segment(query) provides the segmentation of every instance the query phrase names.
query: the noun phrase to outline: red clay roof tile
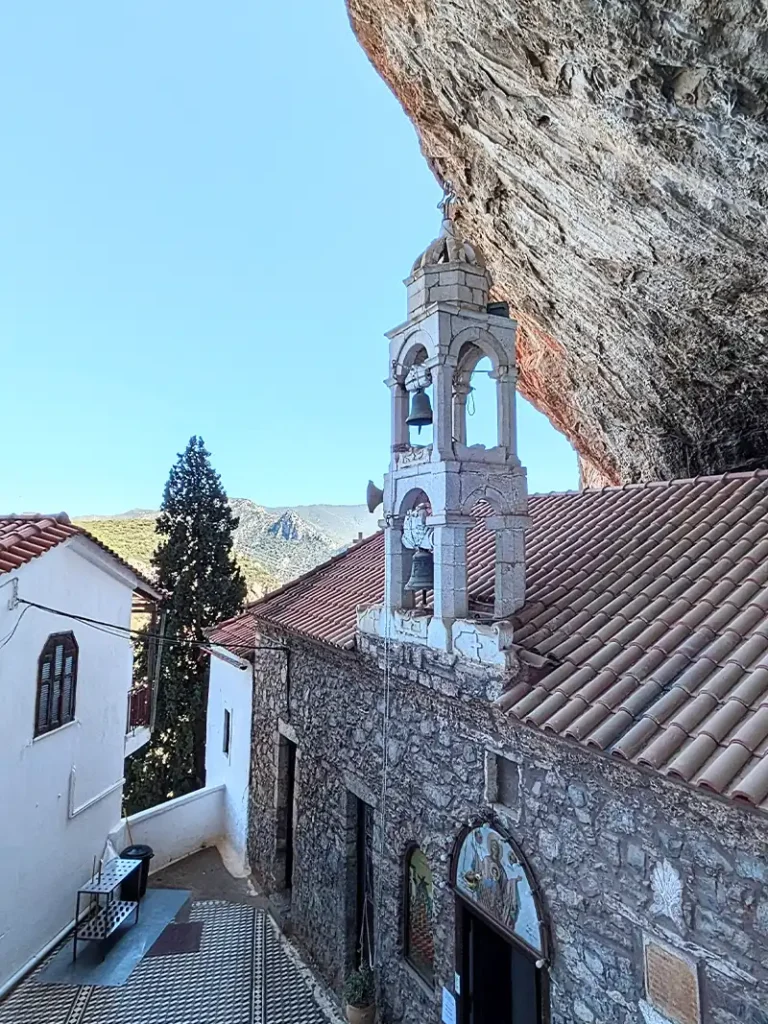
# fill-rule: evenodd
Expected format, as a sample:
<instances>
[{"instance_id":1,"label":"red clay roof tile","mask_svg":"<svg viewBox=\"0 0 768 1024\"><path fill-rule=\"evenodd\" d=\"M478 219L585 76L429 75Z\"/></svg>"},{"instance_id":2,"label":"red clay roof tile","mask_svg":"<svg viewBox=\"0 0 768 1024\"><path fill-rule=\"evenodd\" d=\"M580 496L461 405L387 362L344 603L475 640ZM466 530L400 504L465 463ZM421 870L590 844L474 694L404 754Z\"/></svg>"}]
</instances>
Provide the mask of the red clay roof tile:
<instances>
[{"instance_id":1,"label":"red clay roof tile","mask_svg":"<svg viewBox=\"0 0 768 1024\"><path fill-rule=\"evenodd\" d=\"M751 753L768 737L768 708L762 707L744 722L732 738L731 744L740 744Z\"/></svg>"},{"instance_id":2,"label":"red clay roof tile","mask_svg":"<svg viewBox=\"0 0 768 1024\"><path fill-rule=\"evenodd\" d=\"M499 703L514 717L601 750L768 809L768 736L762 735L768 715L768 471L530 497L531 526L526 541L527 603L514 619L514 641L525 650L550 657L553 667L535 686L517 682ZM258 622L274 624L341 647L354 644L356 606L382 601L384 579L382 534L378 534L253 606L246 614L215 629L211 639L226 646L251 648ZM484 528L480 511L468 538L468 577L472 607L487 606L493 596L493 535Z\"/></svg>"},{"instance_id":3,"label":"red clay roof tile","mask_svg":"<svg viewBox=\"0 0 768 1024\"><path fill-rule=\"evenodd\" d=\"M691 701L691 694L679 685L673 685L671 688L662 693L658 700L641 716L641 720L649 720L661 727L681 706L686 705Z\"/></svg>"},{"instance_id":4,"label":"red clay roof tile","mask_svg":"<svg viewBox=\"0 0 768 1024\"><path fill-rule=\"evenodd\" d=\"M757 701L765 700L768 689L768 667L759 663L749 675L730 691L730 697L741 702L746 707L751 707ZM727 666L736 678L740 667L734 664Z\"/></svg>"},{"instance_id":5,"label":"red clay roof tile","mask_svg":"<svg viewBox=\"0 0 768 1024\"><path fill-rule=\"evenodd\" d=\"M64 512L53 515L0 515L0 574L14 571L72 537L80 535L99 547L136 576L150 596L156 596L157 592L151 582L121 557L81 527L73 524Z\"/></svg>"},{"instance_id":6,"label":"red clay roof tile","mask_svg":"<svg viewBox=\"0 0 768 1024\"><path fill-rule=\"evenodd\" d=\"M736 798L757 806L764 806L768 797L768 756L764 756L761 760L756 763L736 787L732 788L731 795Z\"/></svg>"},{"instance_id":7,"label":"red clay roof tile","mask_svg":"<svg viewBox=\"0 0 768 1024\"><path fill-rule=\"evenodd\" d=\"M718 700L713 694L702 691L693 696L688 698L687 702L670 721L668 725L677 727L687 735L692 735L699 725L712 714L718 707Z\"/></svg>"},{"instance_id":8,"label":"red clay roof tile","mask_svg":"<svg viewBox=\"0 0 768 1024\"><path fill-rule=\"evenodd\" d=\"M750 756L749 751L737 744L728 747L709 763L705 770L701 772L695 780L697 785L708 788L717 793L723 793L727 787L739 774Z\"/></svg>"},{"instance_id":9,"label":"red clay roof tile","mask_svg":"<svg viewBox=\"0 0 768 1024\"><path fill-rule=\"evenodd\" d=\"M704 734L699 734L687 745L682 748L667 765L666 774L677 776L688 782L694 775L708 760L717 748L717 742L709 736ZM663 769L663 765L658 766Z\"/></svg>"},{"instance_id":10,"label":"red clay roof tile","mask_svg":"<svg viewBox=\"0 0 768 1024\"><path fill-rule=\"evenodd\" d=\"M675 724L657 734L645 728L647 719L633 728L618 745L631 750L634 755L642 745L643 749L636 758L639 764L657 768L669 760L670 756L679 750L688 737L686 733ZM646 747L643 741L646 737L653 740ZM631 735L637 730L637 738Z\"/></svg>"}]
</instances>

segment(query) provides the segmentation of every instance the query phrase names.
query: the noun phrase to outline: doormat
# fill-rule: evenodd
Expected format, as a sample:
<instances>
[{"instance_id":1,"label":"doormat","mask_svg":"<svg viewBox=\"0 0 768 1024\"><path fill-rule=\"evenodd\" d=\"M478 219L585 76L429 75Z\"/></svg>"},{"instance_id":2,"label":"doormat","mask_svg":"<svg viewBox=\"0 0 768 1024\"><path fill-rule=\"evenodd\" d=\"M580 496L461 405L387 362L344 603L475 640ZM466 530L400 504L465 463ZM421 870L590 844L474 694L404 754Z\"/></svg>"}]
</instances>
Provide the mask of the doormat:
<instances>
[{"instance_id":1,"label":"doormat","mask_svg":"<svg viewBox=\"0 0 768 1024\"><path fill-rule=\"evenodd\" d=\"M168 925L146 954L149 957L165 956L186 953L197 953L200 949L203 926L203 921L182 923L172 923Z\"/></svg>"}]
</instances>

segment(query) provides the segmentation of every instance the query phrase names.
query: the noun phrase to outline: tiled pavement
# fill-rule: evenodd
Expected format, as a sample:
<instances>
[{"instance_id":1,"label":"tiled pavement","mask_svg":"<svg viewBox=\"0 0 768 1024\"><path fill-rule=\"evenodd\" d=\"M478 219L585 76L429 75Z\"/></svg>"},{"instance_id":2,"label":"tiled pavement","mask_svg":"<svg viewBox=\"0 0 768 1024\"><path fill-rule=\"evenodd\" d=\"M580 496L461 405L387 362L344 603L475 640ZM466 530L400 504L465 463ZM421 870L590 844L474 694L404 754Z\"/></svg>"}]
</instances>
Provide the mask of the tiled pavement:
<instances>
[{"instance_id":1,"label":"tiled pavement","mask_svg":"<svg viewBox=\"0 0 768 1024\"><path fill-rule=\"evenodd\" d=\"M262 908L217 900L193 902L188 919L203 922L202 939L199 952L144 958L122 987L68 986L38 984L36 978L42 966L0 1005L0 1024L226 1024L327 1024L329 1019L321 1010L294 958L290 955L269 916Z\"/></svg>"}]
</instances>

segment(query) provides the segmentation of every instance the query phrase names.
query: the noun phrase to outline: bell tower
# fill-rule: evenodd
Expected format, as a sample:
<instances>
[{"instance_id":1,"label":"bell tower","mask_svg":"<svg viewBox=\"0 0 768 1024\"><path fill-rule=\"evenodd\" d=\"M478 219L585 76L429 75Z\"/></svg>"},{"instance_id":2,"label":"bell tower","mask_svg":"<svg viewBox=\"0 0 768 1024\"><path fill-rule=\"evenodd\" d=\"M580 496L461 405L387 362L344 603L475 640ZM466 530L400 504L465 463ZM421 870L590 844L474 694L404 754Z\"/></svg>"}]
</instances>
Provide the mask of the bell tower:
<instances>
[{"instance_id":1,"label":"bell tower","mask_svg":"<svg viewBox=\"0 0 768 1024\"><path fill-rule=\"evenodd\" d=\"M461 236L453 216L455 197L448 192L441 204L443 219L440 236L418 257L406 282L408 320L388 333L390 374L386 382L391 392L391 459L383 490L386 572L384 605L360 612L359 629L478 659L505 665L504 649L511 641L511 624L506 621L523 603L525 592L524 536L528 520L526 475L516 451L516 323L510 319L507 304L489 302L490 277L481 253ZM496 400L496 445L467 445L467 402L474 370L485 357L490 361ZM468 532L475 524L494 533L495 566L492 605L470 609L468 585ZM415 602L415 592L432 590L433 605ZM422 440L421 430L431 420L432 438Z\"/></svg>"}]
</instances>

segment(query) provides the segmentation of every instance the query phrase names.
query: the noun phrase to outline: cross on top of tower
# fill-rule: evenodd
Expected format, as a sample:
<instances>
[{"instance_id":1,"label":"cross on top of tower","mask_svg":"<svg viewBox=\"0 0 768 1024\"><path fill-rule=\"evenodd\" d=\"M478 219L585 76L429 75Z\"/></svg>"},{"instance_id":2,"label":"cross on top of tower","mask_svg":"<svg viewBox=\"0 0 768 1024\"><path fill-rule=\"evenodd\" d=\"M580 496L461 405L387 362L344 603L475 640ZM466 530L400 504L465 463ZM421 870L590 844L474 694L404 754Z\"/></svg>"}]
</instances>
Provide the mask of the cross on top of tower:
<instances>
[{"instance_id":1,"label":"cross on top of tower","mask_svg":"<svg viewBox=\"0 0 768 1024\"><path fill-rule=\"evenodd\" d=\"M444 221L452 219L452 209L459 201L458 196L450 182L445 182L443 188L443 196L437 205L442 211Z\"/></svg>"},{"instance_id":2,"label":"cross on top of tower","mask_svg":"<svg viewBox=\"0 0 768 1024\"><path fill-rule=\"evenodd\" d=\"M451 183L446 182L443 187L443 197L437 205L442 213L442 222L440 234L414 262L411 273L423 268L449 263L461 263L476 266L484 270L485 264L482 255L476 247L464 239L460 230L453 220L455 207L461 202Z\"/></svg>"}]
</instances>

